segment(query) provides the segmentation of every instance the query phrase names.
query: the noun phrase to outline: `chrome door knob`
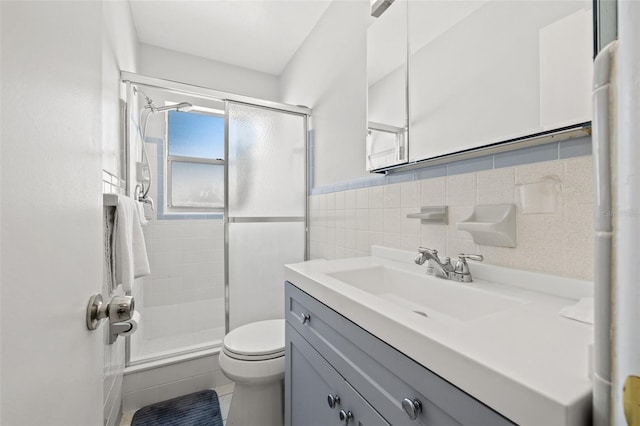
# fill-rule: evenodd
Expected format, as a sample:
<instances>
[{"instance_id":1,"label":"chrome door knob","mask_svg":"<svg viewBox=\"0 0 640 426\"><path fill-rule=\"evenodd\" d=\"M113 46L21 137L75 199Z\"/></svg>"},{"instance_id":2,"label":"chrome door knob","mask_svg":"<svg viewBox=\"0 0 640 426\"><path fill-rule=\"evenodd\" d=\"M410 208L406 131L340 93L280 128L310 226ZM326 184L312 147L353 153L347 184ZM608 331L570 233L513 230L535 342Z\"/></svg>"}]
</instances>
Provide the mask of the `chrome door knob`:
<instances>
[{"instance_id":1,"label":"chrome door knob","mask_svg":"<svg viewBox=\"0 0 640 426\"><path fill-rule=\"evenodd\" d=\"M337 395L329 394L327 398L327 401L330 408L332 409L336 408L336 406L340 404L340 397Z\"/></svg>"},{"instance_id":2,"label":"chrome door knob","mask_svg":"<svg viewBox=\"0 0 640 426\"><path fill-rule=\"evenodd\" d=\"M422 411L422 403L417 399L412 400L408 398L404 398L402 401L402 406L404 410L411 420L415 420Z\"/></svg>"},{"instance_id":3,"label":"chrome door knob","mask_svg":"<svg viewBox=\"0 0 640 426\"><path fill-rule=\"evenodd\" d=\"M351 411L344 412L346 411L342 410L341 410L339 414L339 418L344 426L347 426L352 418L353 420L353 415Z\"/></svg>"},{"instance_id":4,"label":"chrome door knob","mask_svg":"<svg viewBox=\"0 0 640 426\"><path fill-rule=\"evenodd\" d=\"M135 308L135 302L133 296L114 296L108 304L104 303L101 294L95 294L90 299L88 304L85 319L88 330L96 330L104 318L109 318L109 323L113 324L126 321L132 318Z\"/></svg>"}]
</instances>

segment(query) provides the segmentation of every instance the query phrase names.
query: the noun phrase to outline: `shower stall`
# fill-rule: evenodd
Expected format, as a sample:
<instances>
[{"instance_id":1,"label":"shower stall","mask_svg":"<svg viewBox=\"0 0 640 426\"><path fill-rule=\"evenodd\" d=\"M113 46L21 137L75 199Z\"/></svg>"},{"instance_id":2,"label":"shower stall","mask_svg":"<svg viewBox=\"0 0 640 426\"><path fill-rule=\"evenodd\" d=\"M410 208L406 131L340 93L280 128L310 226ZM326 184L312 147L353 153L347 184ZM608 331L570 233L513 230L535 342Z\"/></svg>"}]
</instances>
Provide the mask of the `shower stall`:
<instances>
[{"instance_id":1,"label":"shower stall","mask_svg":"<svg viewBox=\"0 0 640 426\"><path fill-rule=\"evenodd\" d=\"M282 318L284 314L283 265L307 259L307 149L309 109L302 107L286 105L125 72L121 76L127 90L126 151L128 193L145 203L145 215L149 222L144 231L152 274L136 281L133 292L141 319L138 330L128 338L126 359L129 366L200 355L217 352L226 331L256 320Z\"/></svg>"}]
</instances>

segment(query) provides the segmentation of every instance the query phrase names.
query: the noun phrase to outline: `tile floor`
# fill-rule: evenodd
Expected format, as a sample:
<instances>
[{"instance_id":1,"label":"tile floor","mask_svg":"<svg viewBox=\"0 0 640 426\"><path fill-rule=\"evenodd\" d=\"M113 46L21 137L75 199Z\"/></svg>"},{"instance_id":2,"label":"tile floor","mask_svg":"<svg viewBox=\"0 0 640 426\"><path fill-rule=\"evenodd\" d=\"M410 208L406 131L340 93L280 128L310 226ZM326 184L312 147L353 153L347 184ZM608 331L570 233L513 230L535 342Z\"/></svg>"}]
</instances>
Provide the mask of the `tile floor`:
<instances>
[{"instance_id":1,"label":"tile floor","mask_svg":"<svg viewBox=\"0 0 640 426\"><path fill-rule=\"evenodd\" d=\"M216 392L218 394L221 413L223 420L223 424L226 425L226 421L228 414L234 388L234 383L231 383L214 388L213 388ZM121 418L120 426L130 426L133 416L137 410L133 410L123 413L122 420Z\"/></svg>"}]
</instances>

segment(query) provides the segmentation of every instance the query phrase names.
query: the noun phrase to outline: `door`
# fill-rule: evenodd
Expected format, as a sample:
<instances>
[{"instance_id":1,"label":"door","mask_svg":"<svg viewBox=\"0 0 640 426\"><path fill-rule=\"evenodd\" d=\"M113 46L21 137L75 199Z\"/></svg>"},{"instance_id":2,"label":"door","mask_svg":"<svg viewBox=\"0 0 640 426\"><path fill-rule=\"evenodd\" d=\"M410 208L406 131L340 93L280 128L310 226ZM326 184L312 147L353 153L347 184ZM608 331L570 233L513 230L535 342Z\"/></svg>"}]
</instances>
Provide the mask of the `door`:
<instances>
[{"instance_id":1,"label":"door","mask_svg":"<svg viewBox=\"0 0 640 426\"><path fill-rule=\"evenodd\" d=\"M284 318L284 264L304 261L306 242L306 115L291 113L228 101L227 106L227 146L228 152L226 212L227 264L226 272L229 291L229 328L233 329L241 325L260 320Z\"/></svg>"},{"instance_id":2,"label":"door","mask_svg":"<svg viewBox=\"0 0 640 426\"><path fill-rule=\"evenodd\" d=\"M294 328L287 324L286 329L286 353L285 360L286 364L285 381L285 425L290 426L300 425L313 426L349 425L366 426L385 426L389 425L371 405L345 380Z\"/></svg>"},{"instance_id":3,"label":"door","mask_svg":"<svg viewBox=\"0 0 640 426\"><path fill-rule=\"evenodd\" d=\"M311 426L323 426L340 425L339 413L341 405L337 402L332 408L329 404L329 398L341 398L345 383L343 378L292 327L286 324L286 351L285 360L286 364L285 383L285 425L290 426L302 425Z\"/></svg>"},{"instance_id":4,"label":"door","mask_svg":"<svg viewBox=\"0 0 640 426\"><path fill-rule=\"evenodd\" d=\"M343 410L339 415L342 415L342 418L349 418L348 425L365 426L390 426L371 405L347 382L345 382L343 394L345 403ZM354 417L350 417L349 413L353 416Z\"/></svg>"},{"instance_id":5,"label":"door","mask_svg":"<svg viewBox=\"0 0 640 426\"><path fill-rule=\"evenodd\" d=\"M102 110L102 6L100 2L1 2L2 73L1 162L1 292L0 425L103 425L103 328L91 333L85 325L86 306L90 295L101 291L103 255L102 242L101 134Z\"/></svg>"}]
</instances>

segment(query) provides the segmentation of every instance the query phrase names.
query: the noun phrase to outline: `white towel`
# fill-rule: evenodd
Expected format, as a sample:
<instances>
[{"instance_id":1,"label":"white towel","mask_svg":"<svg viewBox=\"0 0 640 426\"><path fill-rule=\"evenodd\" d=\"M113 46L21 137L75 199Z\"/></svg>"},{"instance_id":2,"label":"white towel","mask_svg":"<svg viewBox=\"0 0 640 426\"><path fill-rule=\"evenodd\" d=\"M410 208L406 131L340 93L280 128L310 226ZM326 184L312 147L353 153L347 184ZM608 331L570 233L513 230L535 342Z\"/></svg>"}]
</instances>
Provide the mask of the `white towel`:
<instances>
[{"instance_id":1,"label":"white towel","mask_svg":"<svg viewBox=\"0 0 640 426\"><path fill-rule=\"evenodd\" d=\"M145 226L149 223L145 216L144 206L142 202L135 202L136 207L141 226Z\"/></svg>"},{"instance_id":2,"label":"white towel","mask_svg":"<svg viewBox=\"0 0 640 426\"><path fill-rule=\"evenodd\" d=\"M114 234L115 216L116 218L115 208L108 207L104 209L105 216L104 219L104 240L105 244L104 251L105 255L104 276L103 278L108 287L110 293L114 291L117 285L115 281L114 254L114 240L115 236Z\"/></svg>"},{"instance_id":3,"label":"white towel","mask_svg":"<svg viewBox=\"0 0 640 426\"><path fill-rule=\"evenodd\" d=\"M134 279L142 277L150 274L150 270L144 238L141 225L138 202L128 197L120 196L118 202L116 218L114 227L115 239L115 260L116 282L123 284L123 289L127 292L131 292L133 287Z\"/></svg>"}]
</instances>

